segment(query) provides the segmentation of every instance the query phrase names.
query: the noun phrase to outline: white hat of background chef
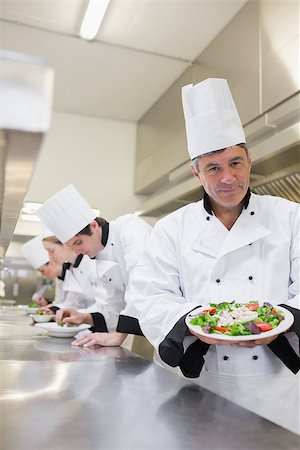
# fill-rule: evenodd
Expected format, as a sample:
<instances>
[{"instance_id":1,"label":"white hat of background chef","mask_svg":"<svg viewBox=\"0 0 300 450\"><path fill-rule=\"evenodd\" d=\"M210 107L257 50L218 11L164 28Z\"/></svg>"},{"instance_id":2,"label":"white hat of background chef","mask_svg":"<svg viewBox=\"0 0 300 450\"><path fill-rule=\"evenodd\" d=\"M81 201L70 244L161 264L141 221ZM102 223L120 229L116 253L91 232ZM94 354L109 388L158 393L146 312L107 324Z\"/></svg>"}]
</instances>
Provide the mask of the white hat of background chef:
<instances>
[{"instance_id":1,"label":"white hat of background chef","mask_svg":"<svg viewBox=\"0 0 300 450\"><path fill-rule=\"evenodd\" d=\"M41 233L40 235L42 240L49 237L53 237L54 235L54 233L42 223L41 226Z\"/></svg>"},{"instance_id":2,"label":"white hat of background chef","mask_svg":"<svg viewBox=\"0 0 300 450\"><path fill-rule=\"evenodd\" d=\"M240 119L226 79L210 78L195 85L190 84L182 88L182 100L185 120L188 149L191 159L204 154L231 146L246 142L244 132Z\"/></svg>"},{"instance_id":3,"label":"white hat of background chef","mask_svg":"<svg viewBox=\"0 0 300 450\"><path fill-rule=\"evenodd\" d=\"M42 237L38 236L28 241L22 246L20 250L23 255L34 269L38 269L49 262L49 257L48 253L45 249L42 242Z\"/></svg>"},{"instance_id":4,"label":"white hat of background chef","mask_svg":"<svg viewBox=\"0 0 300 450\"><path fill-rule=\"evenodd\" d=\"M49 199L38 209L36 213L46 227L48 227L63 244L73 237L95 219L96 215L85 199L83 198L71 183L64 188Z\"/></svg>"}]
</instances>

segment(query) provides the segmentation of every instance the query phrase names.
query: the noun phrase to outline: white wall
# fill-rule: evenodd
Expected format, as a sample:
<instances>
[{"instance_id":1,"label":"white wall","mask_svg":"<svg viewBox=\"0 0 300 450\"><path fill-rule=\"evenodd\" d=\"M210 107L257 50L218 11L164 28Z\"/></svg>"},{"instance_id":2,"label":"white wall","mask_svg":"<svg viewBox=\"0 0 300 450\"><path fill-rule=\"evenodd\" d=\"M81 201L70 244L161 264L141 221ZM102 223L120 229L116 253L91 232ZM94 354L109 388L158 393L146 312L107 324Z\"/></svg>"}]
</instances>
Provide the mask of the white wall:
<instances>
[{"instance_id":1,"label":"white wall","mask_svg":"<svg viewBox=\"0 0 300 450\"><path fill-rule=\"evenodd\" d=\"M96 118L85 116L54 112L50 129L43 143L32 180L25 201L43 202L67 184L72 182L92 207L100 209L100 214L110 221L123 213L134 212L138 204L138 197L133 194L136 135L136 123L123 122ZM32 225L24 224L20 220L14 234L32 234L39 233L39 227Z\"/></svg>"}]
</instances>

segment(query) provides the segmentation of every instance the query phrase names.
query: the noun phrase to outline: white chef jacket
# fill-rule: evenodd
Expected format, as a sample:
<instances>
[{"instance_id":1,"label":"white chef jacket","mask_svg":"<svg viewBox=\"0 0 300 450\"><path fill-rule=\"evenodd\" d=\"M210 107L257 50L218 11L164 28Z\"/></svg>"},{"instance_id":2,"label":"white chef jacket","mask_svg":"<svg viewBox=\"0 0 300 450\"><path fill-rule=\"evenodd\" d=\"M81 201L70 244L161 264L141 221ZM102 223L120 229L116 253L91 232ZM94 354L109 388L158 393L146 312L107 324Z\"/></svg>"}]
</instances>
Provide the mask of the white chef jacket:
<instances>
[{"instance_id":1,"label":"white chef jacket","mask_svg":"<svg viewBox=\"0 0 300 450\"><path fill-rule=\"evenodd\" d=\"M181 318L196 307L210 302L262 300L267 301L275 305L285 303L299 309L299 205L281 198L251 194L248 206L244 209L233 227L229 231L214 215L207 212L202 201L183 207L157 222L149 239L143 256L132 273L131 281L126 294L127 305L124 314L138 318L142 331L156 349L178 323ZM283 365L267 346L257 346L253 349L218 345L210 347L207 353L203 370L225 375L249 376L277 372ZM186 336L184 344L186 349L196 338Z\"/></svg>"},{"instance_id":2,"label":"white chef jacket","mask_svg":"<svg viewBox=\"0 0 300 450\"><path fill-rule=\"evenodd\" d=\"M53 304L59 308L72 307L76 309L87 309L90 305L94 303L94 298L88 297L83 291L76 280L72 273L72 266L65 271L64 278L56 278L55 283L55 299Z\"/></svg>"},{"instance_id":3,"label":"white chef jacket","mask_svg":"<svg viewBox=\"0 0 300 450\"><path fill-rule=\"evenodd\" d=\"M132 214L126 214L109 223L109 231L107 243L104 248L97 254L95 259L90 259L85 255L77 269L72 268L72 272L76 280L85 294L89 297L94 297L94 303L88 309L89 313L97 312L101 313L105 320L108 331L112 331L116 330L117 325L120 312L124 309L125 305L124 297L129 278L130 273L138 261L151 230L151 227L143 220Z\"/></svg>"}]
</instances>

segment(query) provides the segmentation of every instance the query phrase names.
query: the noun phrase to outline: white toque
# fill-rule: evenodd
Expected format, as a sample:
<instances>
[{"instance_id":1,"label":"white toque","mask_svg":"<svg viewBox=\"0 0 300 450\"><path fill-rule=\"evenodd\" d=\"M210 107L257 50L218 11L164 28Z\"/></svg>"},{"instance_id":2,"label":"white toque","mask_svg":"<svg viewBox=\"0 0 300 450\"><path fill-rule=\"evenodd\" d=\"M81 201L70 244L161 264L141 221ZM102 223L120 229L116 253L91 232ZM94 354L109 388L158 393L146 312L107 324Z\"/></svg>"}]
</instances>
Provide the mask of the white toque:
<instances>
[{"instance_id":1,"label":"white toque","mask_svg":"<svg viewBox=\"0 0 300 450\"><path fill-rule=\"evenodd\" d=\"M49 256L43 245L41 236L38 236L26 242L20 249L22 254L27 260L34 269L40 269L41 267L49 262Z\"/></svg>"},{"instance_id":2,"label":"white toque","mask_svg":"<svg viewBox=\"0 0 300 450\"><path fill-rule=\"evenodd\" d=\"M204 154L246 142L244 133L240 118L226 79L210 78L195 85L190 84L182 88L182 101L185 120L188 149L191 159Z\"/></svg>"},{"instance_id":3,"label":"white toque","mask_svg":"<svg viewBox=\"0 0 300 450\"><path fill-rule=\"evenodd\" d=\"M92 209L84 198L79 193L73 185L69 184L64 188L49 199L40 207L36 213L44 225L52 231L54 236L64 244L73 237L95 219L96 216Z\"/></svg>"}]
</instances>

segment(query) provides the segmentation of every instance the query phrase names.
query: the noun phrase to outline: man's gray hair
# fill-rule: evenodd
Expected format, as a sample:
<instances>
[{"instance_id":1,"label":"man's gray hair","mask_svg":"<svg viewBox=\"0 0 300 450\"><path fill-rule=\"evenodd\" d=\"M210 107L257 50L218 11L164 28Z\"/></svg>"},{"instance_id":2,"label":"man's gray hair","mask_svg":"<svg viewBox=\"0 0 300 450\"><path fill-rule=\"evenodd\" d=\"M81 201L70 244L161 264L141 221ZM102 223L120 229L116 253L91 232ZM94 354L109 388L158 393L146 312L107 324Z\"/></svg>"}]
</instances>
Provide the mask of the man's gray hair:
<instances>
[{"instance_id":1,"label":"man's gray hair","mask_svg":"<svg viewBox=\"0 0 300 450\"><path fill-rule=\"evenodd\" d=\"M198 160L204 156L211 155L216 153L220 153L226 150L226 148L222 148L224 149L221 149L209 152L204 154L205 155L200 155L192 159L192 163L197 172L199 172L199 165ZM238 146L242 148L246 151L247 156L249 157L249 152L246 144L244 143L236 144L236 146Z\"/></svg>"}]
</instances>

